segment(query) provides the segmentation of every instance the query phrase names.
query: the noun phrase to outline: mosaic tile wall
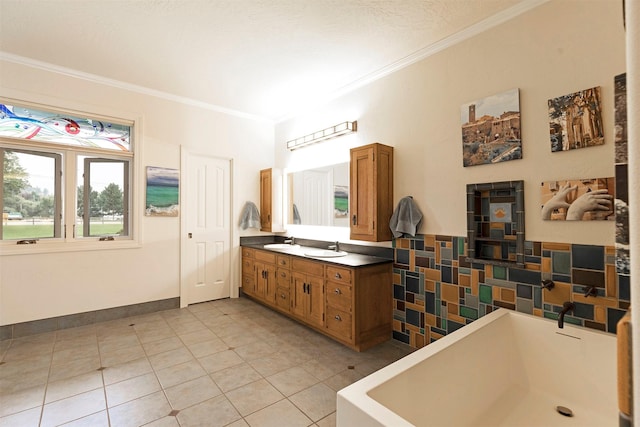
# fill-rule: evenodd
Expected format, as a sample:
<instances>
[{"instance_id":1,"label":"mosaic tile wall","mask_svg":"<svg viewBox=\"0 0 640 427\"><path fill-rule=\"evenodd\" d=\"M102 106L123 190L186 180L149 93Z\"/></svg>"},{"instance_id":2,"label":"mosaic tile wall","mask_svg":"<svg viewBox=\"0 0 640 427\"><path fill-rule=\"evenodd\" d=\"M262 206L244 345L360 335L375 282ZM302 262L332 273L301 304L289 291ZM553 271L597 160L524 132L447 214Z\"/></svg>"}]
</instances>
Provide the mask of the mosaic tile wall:
<instances>
[{"instance_id":1,"label":"mosaic tile wall","mask_svg":"<svg viewBox=\"0 0 640 427\"><path fill-rule=\"evenodd\" d=\"M565 317L565 322L608 332L615 333L617 323L629 307L630 297L630 284L628 276L617 276L615 250L614 246L603 246L525 241L525 268L506 267L466 262L466 238L436 235L418 235L414 238L402 238L394 240L394 256L393 281L394 303L393 337L418 349L496 309L502 307L556 320L564 301L573 301L576 306L574 313ZM596 286L598 297L585 297L585 286ZM552 290L542 289L541 281L550 278L556 285Z\"/></svg>"}]
</instances>

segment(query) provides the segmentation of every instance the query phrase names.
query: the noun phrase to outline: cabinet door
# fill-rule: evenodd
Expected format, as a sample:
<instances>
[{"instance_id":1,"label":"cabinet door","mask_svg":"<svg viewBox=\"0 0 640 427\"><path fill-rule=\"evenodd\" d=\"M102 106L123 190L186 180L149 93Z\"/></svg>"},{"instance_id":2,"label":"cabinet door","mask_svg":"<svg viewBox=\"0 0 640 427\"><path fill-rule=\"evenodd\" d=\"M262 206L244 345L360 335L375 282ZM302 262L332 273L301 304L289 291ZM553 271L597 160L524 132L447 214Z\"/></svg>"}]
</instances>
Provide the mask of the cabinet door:
<instances>
[{"instance_id":1,"label":"cabinet door","mask_svg":"<svg viewBox=\"0 0 640 427\"><path fill-rule=\"evenodd\" d=\"M255 262L256 278L255 291L254 295L260 298L264 298L266 288L267 280L265 276L265 264L261 262Z\"/></svg>"},{"instance_id":2,"label":"cabinet door","mask_svg":"<svg viewBox=\"0 0 640 427\"><path fill-rule=\"evenodd\" d=\"M321 327L324 325L324 308L325 304L324 281L322 277L307 275L307 295L306 318L309 323Z\"/></svg>"},{"instance_id":3,"label":"cabinet door","mask_svg":"<svg viewBox=\"0 0 640 427\"><path fill-rule=\"evenodd\" d=\"M290 297L291 309L291 313L303 319L305 315L306 293L306 274L296 272L292 272L291 277L292 277Z\"/></svg>"},{"instance_id":4,"label":"cabinet door","mask_svg":"<svg viewBox=\"0 0 640 427\"><path fill-rule=\"evenodd\" d=\"M369 146L358 149L351 150L350 176L350 213L351 235L368 236L373 235L374 195L375 191L374 186L374 149Z\"/></svg>"},{"instance_id":5,"label":"cabinet door","mask_svg":"<svg viewBox=\"0 0 640 427\"><path fill-rule=\"evenodd\" d=\"M272 170L270 169L260 170L260 211L261 231L272 231Z\"/></svg>"},{"instance_id":6,"label":"cabinet door","mask_svg":"<svg viewBox=\"0 0 640 427\"><path fill-rule=\"evenodd\" d=\"M264 268L266 281L265 286L265 300L271 304L275 304L276 293L277 283L276 269L275 265L271 264L265 264Z\"/></svg>"}]
</instances>

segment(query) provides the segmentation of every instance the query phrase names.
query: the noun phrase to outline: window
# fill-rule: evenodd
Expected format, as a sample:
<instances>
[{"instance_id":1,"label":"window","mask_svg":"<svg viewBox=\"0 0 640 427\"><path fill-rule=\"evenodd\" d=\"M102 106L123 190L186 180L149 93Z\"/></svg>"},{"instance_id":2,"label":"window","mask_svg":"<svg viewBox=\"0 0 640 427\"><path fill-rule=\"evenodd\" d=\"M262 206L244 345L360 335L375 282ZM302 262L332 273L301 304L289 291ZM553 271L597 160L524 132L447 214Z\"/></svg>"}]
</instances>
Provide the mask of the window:
<instances>
[{"instance_id":1,"label":"window","mask_svg":"<svg viewBox=\"0 0 640 427\"><path fill-rule=\"evenodd\" d=\"M97 242L133 240L132 199L134 155L131 143L132 122L105 120L98 118L84 118L77 115L0 103L0 155L4 162L0 174L3 184L0 195L3 216L0 225L0 238L3 247L16 244Z\"/></svg>"}]
</instances>

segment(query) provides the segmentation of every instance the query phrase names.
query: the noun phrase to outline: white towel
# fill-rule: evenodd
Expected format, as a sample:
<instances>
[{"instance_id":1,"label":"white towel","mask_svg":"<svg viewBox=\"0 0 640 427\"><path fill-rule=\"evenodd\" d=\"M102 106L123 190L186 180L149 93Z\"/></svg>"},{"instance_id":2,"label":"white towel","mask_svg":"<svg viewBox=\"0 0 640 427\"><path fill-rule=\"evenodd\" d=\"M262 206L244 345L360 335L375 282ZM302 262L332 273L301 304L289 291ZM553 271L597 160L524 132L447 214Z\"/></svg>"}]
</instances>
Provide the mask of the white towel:
<instances>
[{"instance_id":1,"label":"white towel","mask_svg":"<svg viewBox=\"0 0 640 427\"><path fill-rule=\"evenodd\" d=\"M247 201L243 209L239 226L244 230L248 228L261 228L260 215L257 206L253 202Z\"/></svg>"},{"instance_id":2,"label":"white towel","mask_svg":"<svg viewBox=\"0 0 640 427\"><path fill-rule=\"evenodd\" d=\"M417 228L422 218L422 214L410 195L400 200L390 220L389 226L395 238L401 237L403 233L415 237L417 230Z\"/></svg>"}]
</instances>

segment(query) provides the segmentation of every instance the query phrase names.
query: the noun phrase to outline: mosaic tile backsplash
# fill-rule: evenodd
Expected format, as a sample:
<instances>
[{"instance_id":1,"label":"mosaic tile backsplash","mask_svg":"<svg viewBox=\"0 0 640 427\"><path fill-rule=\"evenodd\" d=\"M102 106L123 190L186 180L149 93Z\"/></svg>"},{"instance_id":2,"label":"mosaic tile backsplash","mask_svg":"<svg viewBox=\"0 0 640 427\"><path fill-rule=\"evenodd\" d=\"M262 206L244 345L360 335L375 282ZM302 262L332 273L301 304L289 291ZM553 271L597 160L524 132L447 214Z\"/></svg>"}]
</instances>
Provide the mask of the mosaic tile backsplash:
<instances>
[{"instance_id":1,"label":"mosaic tile backsplash","mask_svg":"<svg viewBox=\"0 0 640 427\"><path fill-rule=\"evenodd\" d=\"M615 334L617 321L625 314L630 302L630 277L616 274L615 247L560 243L525 241L525 268L470 263L466 261L466 237L434 235L418 235L414 238L401 238L394 240L394 260L393 277L394 307L393 338L416 348L420 348L501 307L556 320L564 301L573 301L576 307L572 314L565 317L565 322ZM543 289L541 283L546 278L556 282L552 290ZM598 293L597 297L585 296L586 287L595 286Z\"/></svg>"}]
</instances>

